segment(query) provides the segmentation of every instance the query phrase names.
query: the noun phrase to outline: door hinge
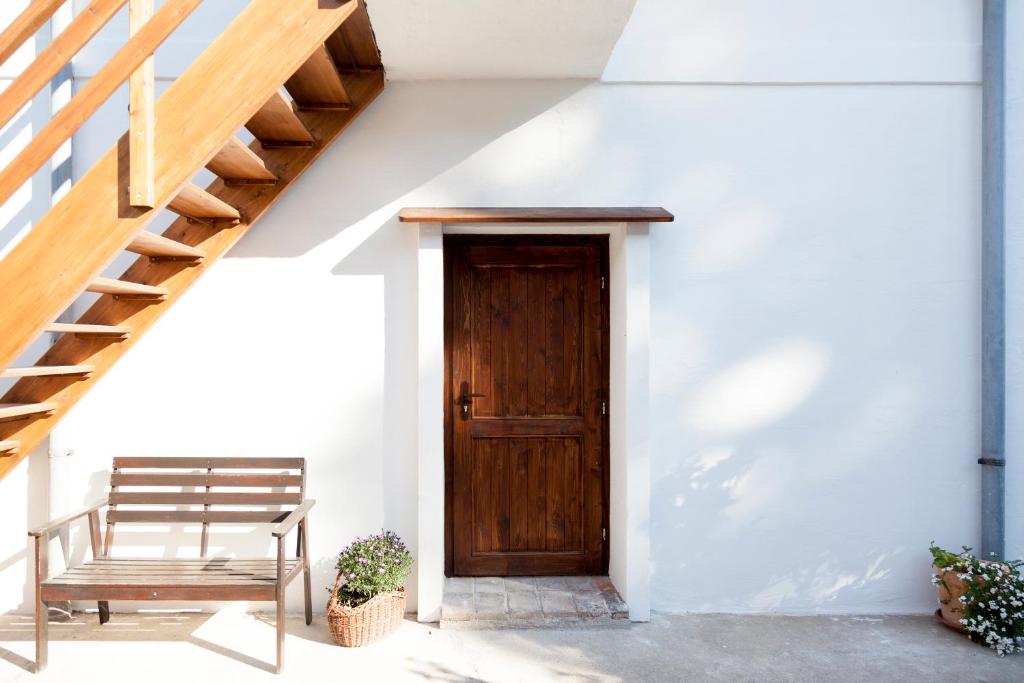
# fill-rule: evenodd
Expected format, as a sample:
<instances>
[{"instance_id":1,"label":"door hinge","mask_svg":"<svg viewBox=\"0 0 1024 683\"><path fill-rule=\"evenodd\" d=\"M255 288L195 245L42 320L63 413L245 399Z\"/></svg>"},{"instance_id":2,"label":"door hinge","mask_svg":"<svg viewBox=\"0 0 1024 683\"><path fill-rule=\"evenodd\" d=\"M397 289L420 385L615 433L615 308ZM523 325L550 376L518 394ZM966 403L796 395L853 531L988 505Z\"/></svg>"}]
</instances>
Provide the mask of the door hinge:
<instances>
[{"instance_id":1,"label":"door hinge","mask_svg":"<svg viewBox=\"0 0 1024 683\"><path fill-rule=\"evenodd\" d=\"M602 528L602 541L607 541L607 530L606 528Z\"/></svg>"},{"instance_id":2,"label":"door hinge","mask_svg":"<svg viewBox=\"0 0 1024 683\"><path fill-rule=\"evenodd\" d=\"M604 276L602 276L601 279L601 288L603 291L606 287L606 280Z\"/></svg>"},{"instance_id":3,"label":"door hinge","mask_svg":"<svg viewBox=\"0 0 1024 683\"><path fill-rule=\"evenodd\" d=\"M604 401L602 401L601 410L602 415L607 415L607 403Z\"/></svg>"}]
</instances>

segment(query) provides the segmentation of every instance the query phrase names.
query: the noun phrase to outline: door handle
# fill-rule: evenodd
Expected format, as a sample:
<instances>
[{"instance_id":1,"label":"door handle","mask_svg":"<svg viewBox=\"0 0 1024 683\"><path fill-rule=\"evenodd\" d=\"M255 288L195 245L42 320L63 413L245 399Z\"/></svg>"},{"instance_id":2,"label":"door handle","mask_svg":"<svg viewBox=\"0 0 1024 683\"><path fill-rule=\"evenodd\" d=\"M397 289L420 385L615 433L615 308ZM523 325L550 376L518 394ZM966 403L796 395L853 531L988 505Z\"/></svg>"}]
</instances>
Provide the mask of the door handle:
<instances>
[{"instance_id":1,"label":"door handle","mask_svg":"<svg viewBox=\"0 0 1024 683\"><path fill-rule=\"evenodd\" d=\"M460 386L460 394L455 402L462 407L462 412L464 417L468 415L470 407L474 398L484 397L487 395L480 393L474 393L470 392L468 382L462 382Z\"/></svg>"}]
</instances>

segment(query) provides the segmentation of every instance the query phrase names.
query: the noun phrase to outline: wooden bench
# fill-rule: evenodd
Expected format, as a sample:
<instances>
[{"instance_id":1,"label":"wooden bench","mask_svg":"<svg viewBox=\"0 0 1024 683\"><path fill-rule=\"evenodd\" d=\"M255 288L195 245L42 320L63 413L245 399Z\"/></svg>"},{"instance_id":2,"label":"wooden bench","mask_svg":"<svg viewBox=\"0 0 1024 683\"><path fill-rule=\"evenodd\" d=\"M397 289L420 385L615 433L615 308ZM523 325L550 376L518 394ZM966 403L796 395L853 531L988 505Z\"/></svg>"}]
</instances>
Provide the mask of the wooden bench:
<instances>
[{"instance_id":1,"label":"wooden bench","mask_svg":"<svg viewBox=\"0 0 1024 683\"><path fill-rule=\"evenodd\" d=\"M35 546L36 672L44 670L47 660L47 601L97 600L101 625L109 621L109 600L142 601L175 600L220 601L276 601L276 672L282 671L285 627L285 588L302 572L304 580L306 624L312 621L310 570L308 550L308 514L315 501L305 498L305 460L301 458L173 458L127 457L114 459L109 498L29 532ZM198 558L138 558L116 557L111 554L116 526L130 523L203 525ZM207 558L210 524L275 523L271 532L276 541L276 558ZM50 534L83 517L88 519L93 559L49 578L47 548ZM297 528L296 555L289 558L285 548L286 535ZM99 510L107 505L105 538L101 534ZM225 506L235 509L214 509Z\"/></svg>"}]
</instances>

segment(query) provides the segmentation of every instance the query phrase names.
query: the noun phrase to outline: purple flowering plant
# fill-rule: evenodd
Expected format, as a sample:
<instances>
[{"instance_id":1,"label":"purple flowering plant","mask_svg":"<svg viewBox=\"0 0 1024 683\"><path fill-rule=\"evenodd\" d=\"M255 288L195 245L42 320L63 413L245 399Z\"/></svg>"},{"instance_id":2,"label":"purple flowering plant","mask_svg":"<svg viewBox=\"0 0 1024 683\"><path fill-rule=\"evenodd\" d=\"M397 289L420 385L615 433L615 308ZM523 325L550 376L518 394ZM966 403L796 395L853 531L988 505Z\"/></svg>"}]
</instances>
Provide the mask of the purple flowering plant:
<instances>
[{"instance_id":1,"label":"purple flowering plant","mask_svg":"<svg viewBox=\"0 0 1024 683\"><path fill-rule=\"evenodd\" d=\"M338 555L337 566L340 578L338 592L336 597L339 604L349 607L355 607L366 602L376 595L401 589L410 571L413 560L411 555L399 536L391 531L383 530L379 533L355 540Z\"/></svg>"}]
</instances>

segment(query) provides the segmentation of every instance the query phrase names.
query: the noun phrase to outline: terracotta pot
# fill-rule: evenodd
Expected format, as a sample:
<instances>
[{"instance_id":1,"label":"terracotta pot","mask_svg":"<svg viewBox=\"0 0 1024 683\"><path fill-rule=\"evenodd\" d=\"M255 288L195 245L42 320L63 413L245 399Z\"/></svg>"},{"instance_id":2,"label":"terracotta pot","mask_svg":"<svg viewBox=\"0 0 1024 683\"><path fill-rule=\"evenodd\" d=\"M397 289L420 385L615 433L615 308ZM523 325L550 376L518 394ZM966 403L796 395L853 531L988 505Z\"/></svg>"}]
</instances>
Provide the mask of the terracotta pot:
<instances>
[{"instance_id":1,"label":"terracotta pot","mask_svg":"<svg viewBox=\"0 0 1024 683\"><path fill-rule=\"evenodd\" d=\"M963 605L959 598L967 593L967 585L952 570L940 574L940 581L938 585L939 599L941 607L937 614L944 624L955 630L966 633L966 629L958 622L964 616Z\"/></svg>"}]
</instances>

